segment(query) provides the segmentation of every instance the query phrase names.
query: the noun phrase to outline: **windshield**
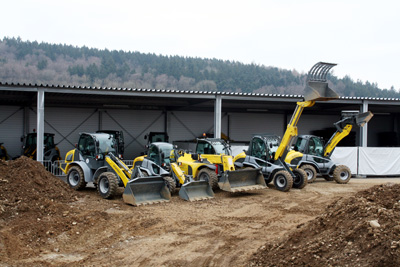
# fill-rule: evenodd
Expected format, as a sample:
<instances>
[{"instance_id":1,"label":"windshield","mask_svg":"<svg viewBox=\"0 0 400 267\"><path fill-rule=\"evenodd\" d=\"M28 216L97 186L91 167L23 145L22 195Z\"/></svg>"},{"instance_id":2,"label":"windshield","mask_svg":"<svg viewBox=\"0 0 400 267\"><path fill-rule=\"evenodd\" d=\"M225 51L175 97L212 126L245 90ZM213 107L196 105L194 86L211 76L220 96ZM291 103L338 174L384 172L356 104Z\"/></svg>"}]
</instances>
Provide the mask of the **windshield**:
<instances>
[{"instance_id":1,"label":"windshield","mask_svg":"<svg viewBox=\"0 0 400 267\"><path fill-rule=\"evenodd\" d=\"M164 144L160 144L159 147L159 148L162 154L163 152L164 154L164 158L169 158L172 148L173 150L173 145L168 143Z\"/></svg>"},{"instance_id":2,"label":"windshield","mask_svg":"<svg viewBox=\"0 0 400 267\"><path fill-rule=\"evenodd\" d=\"M310 154L319 156L323 156L323 153L324 147L321 139L317 137L312 137L310 140L309 148L309 152Z\"/></svg>"},{"instance_id":3,"label":"windshield","mask_svg":"<svg viewBox=\"0 0 400 267\"><path fill-rule=\"evenodd\" d=\"M265 140L268 145L271 155L274 151L275 153L279 147L280 143L280 141L279 137L275 136L268 136L263 138L265 139Z\"/></svg>"},{"instance_id":4,"label":"windshield","mask_svg":"<svg viewBox=\"0 0 400 267\"><path fill-rule=\"evenodd\" d=\"M106 154L110 152L115 152L115 139L111 136L113 135L106 134L102 134L100 135L96 135L96 139L99 143L99 153Z\"/></svg>"},{"instance_id":5,"label":"windshield","mask_svg":"<svg viewBox=\"0 0 400 267\"><path fill-rule=\"evenodd\" d=\"M227 143L223 143L219 141L215 141L211 142L215 150L216 154L224 154L229 155L231 154L229 148L226 144Z\"/></svg>"}]
</instances>

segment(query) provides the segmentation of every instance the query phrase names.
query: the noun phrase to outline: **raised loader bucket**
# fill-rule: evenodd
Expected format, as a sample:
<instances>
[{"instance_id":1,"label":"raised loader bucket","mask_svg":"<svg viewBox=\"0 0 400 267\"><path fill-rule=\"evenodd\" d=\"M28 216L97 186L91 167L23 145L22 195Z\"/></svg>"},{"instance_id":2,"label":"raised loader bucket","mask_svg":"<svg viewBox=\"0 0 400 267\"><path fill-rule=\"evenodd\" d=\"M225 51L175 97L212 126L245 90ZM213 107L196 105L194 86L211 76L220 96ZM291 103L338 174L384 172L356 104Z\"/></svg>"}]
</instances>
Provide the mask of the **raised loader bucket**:
<instances>
[{"instance_id":1,"label":"raised loader bucket","mask_svg":"<svg viewBox=\"0 0 400 267\"><path fill-rule=\"evenodd\" d=\"M165 182L163 178L155 176L157 177L149 177L137 178L132 180L128 182L125 188L123 195L123 199L125 203L130 204L136 206L148 204L152 204L169 201L171 199L171 195Z\"/></svg>"},{"instance_id":2,"label":"raised loader bucket","mask_svg":"<svg viewBox=\"0 0 400 267\"><path fill-rule=\"evenodd\" d=\"M179 191L179 196L183 199L187 201L196 201L209 199L214 197L214 193L211 187L207 181L191 181L193 182L188 182L181 186L181 187Z\"/></svg>"},{"instance_id":3,"label":"raised loader bucket","mask_svg":"<svg viewBox=\"0 0 400 267\"><path fill-rule=\"evenodd\" d=\"M227 171L223 173L222 177L220 177L218 184L220 189L225 191L232 192L240 192L245 191L262 189L266 188L266 184L261 169L240 169L242 170L231 171Z\"/></svg>"},{"instance_id":4,"label":"raised loader bucket","mask_svg":"<svg viewBox=\"0 0 400 267\"><path fill-rule=\"evenodd\" d=\"M328 87L328 85L326 77L330 69L337 65L336 64L320 62L314 65L311 69L308 74L306 87L304 91L304 101L327 101L339 98L338 94L334 91Z\"/></svg>"},{"instance_id":5,"label":"raised loader bucket","mask_svg":"<svg viewBox=\"0 0 400 267\"><path fill-rule=\"evenodd\" d=\"M357 115L356 118L356 122L359 127L363 127L366 123L368 123L371 118L373 117L373 113L369 111L367 112L365 112Z\"/></svg>"}]
</instances>

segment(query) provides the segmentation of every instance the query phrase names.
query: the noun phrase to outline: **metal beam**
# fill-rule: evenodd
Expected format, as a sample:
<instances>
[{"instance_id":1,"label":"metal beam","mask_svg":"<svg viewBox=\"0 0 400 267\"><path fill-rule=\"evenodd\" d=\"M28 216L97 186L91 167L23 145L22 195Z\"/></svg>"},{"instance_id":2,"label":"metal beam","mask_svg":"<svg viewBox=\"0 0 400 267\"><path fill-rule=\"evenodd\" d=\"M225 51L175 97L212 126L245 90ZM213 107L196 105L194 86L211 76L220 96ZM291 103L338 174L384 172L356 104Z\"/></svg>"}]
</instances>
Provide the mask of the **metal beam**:
<instances>
[{"instance_id":1,"label":"metal beam","mask_svg":"<svg viewBox=\"0 0 400 267\"><path fill-rule=\"evenodd\" d=\"M367 147L368 133L368 123L367 123L362 127L360 132L361 136L360 135L361 143L361 147ZM362 111L363 113L368 111L368 101L364 100L362 106Z\"/></svg>"},{"instance_id":2,"label":"metal beam","mask_svg":"<svg viewBox=\"0 0 400 267\"><path fill-rule=\"evenodd\" d=\"M216 95L216 97L214 109L214 138L221 138L221 120L222 102L222 96L220 95Z\"/></svg>"},{"instance_id":3,"label":"metal beam","mask_svg":"<svg viewBox=\"0 0 400 267\"><path fill-rule=\"evenodd\" d=\"M37 154L36 152L37 157L37 161L43 161L44 143L44 102L45 94L43 89L38 89L37 98Z\"/></svg>"}]
</instances>

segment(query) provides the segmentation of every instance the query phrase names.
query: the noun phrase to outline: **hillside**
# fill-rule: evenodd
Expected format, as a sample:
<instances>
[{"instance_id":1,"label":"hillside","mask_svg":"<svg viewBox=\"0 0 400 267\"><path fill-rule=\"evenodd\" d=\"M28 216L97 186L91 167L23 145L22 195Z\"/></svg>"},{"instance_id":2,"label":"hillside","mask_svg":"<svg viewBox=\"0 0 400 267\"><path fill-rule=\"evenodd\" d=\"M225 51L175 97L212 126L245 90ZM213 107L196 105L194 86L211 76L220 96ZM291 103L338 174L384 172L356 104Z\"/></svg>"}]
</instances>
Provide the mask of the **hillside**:
<instances>
[{"instance_id":1,"label":"hillside","mask_svg":"<svg viewBox=\"0 0 400 267\"><path fill-rule=\"evenodd\" d=\"M288 94L302 94L306 77L306 74L267 66L214 59L208 59L173 56L167 56L134 52L102 50L85 47L76 47L69 45L54 44L23 41L19 38L4 38L0 43L0 82L42 84L118 87L214 91L249 92ZM329 79L336 92L343 96L384 97L400 97L400 93L393 90L379 89L375 83L354 82L349 76L341 79L331 75Z\"/></svg>"}]
</instances>

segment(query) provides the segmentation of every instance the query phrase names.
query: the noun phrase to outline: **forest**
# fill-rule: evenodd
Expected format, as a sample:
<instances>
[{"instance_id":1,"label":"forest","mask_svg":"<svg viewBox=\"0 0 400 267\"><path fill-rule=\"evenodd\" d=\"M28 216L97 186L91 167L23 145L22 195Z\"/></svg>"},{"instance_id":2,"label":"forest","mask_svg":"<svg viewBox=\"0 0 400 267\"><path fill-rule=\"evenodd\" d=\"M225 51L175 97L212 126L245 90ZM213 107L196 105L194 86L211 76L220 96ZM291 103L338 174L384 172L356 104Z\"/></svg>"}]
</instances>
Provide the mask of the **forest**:
<instances>
[{"instance_id":1,"label":"forest","mask_svg":"<svg viewBox=\"0 0 400 267\"><path fill-rule=\"evenodd\" d=\"M244 64L240 62L215 59L160 55L128 51L105 50L61 44L52 44L34 41L23 41L19 38L4 37L0 42L0 82L5 83L88 86L103 87L137 88L206 91L242 92L249 93L288 94L302 94L307 74L275 67L253 64ZM378 88L376 83L354 81L348 76L339 79L331 73L328 77L329 82L338 94L342 96L399 98L400 94L395 88L385 89Z\"/></svg>"}]
</instances>

